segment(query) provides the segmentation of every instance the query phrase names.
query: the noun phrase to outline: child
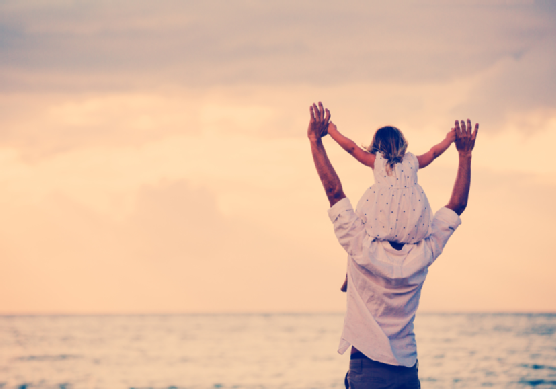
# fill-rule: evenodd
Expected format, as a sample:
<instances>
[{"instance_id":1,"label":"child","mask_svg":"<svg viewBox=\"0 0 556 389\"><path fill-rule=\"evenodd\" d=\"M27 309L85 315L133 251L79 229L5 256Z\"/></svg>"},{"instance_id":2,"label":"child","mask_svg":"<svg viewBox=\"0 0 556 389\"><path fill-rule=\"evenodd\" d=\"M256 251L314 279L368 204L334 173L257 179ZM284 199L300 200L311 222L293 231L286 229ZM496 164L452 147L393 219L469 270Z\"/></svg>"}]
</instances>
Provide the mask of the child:
<instances>
[{"instance_id":1,"label":"child","mask_svg":"<svg viewBox=\"0 0 556 389\"><path fill-rule=\"evenodd\" d=\"M443 141L433 147L425 154L416 156L406 151L408 143L400 130L394 127L386 126L377 130L369 147L365 150L360 148L351 140L341 134L331 121L328 127L328 134L343 148L361 163L372 168L376 183L368 189L361 198L355 211L363 221L368 234L378 240L390 242L395 249L401 249L403 244L419 242L430 234L430 226L432 213L426 196L417 179L417 170L427 166L445 151L455 139L455 129L451 130ZM343 292L347 287L347 277L342 288Z\"/></svg>"}]
</instances>

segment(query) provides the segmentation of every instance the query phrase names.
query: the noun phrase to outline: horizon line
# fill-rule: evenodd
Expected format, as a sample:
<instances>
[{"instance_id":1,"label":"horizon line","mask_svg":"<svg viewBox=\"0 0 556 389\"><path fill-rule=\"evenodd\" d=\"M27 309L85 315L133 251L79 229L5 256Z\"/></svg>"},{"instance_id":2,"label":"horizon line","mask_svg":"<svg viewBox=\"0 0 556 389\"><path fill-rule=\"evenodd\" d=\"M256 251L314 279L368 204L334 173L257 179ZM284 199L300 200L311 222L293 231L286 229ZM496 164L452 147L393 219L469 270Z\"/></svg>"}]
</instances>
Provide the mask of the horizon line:
<instances>
[{"instance_id":1,"label":"horizon line","mask_svg":"<svg viewBox=\"0 0 556 389\"><path fill-rule=\"evenodd\" d=\"M4 313L0 312L0 317L28 317L51 316L76 316L139 316L194 316L243 315L247 316L254 315L266 316L273 315L343 315L346 311L273 311L269 312L257 311L210 311L205 312L198 311L194 312L72 312L53 312L45 313L32 312L20 313ZM480 314L503 315L505 314L526 315L534 314L539 315L556 315L556 311L542 310L532 310L528 311L522 310L462 310L458 311L438 310L427 310L421 311L416 314L450 314L454 315L467 314Z\"/></svg>"}]
</instances>

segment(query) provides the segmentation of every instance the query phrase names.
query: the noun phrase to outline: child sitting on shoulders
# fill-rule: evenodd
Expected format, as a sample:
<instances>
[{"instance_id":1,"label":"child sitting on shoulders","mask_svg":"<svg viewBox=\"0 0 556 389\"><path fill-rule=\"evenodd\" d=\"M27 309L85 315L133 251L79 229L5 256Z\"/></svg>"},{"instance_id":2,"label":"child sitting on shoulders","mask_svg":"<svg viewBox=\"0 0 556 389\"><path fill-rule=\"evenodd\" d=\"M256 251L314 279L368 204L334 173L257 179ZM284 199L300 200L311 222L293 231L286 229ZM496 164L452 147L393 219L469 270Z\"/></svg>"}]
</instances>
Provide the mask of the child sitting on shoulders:
<instances>
[{"instance_id":1,"label":"child sitting on shoulders","mask_svg":"<svg viewBox=\"0 0 556 389\"><path fill-rule=\"evenodd\" d=\"M365 149L360 148L351 140L340 133L331 121L328 126L328 134L345 150L361 163L373 169L375 182L362 196L356 208L356 212L363 221L367 233L376 240L389 241L394 248L399 250L407 243L416 243L427 237L430 233L432 215L429 203L424 191L418 183L417 174L419 170L429 165L432 161L443 153L455 140L455 129L451 130L442 142L434 146L426 153L418 156L406 151L408 143L401 131L395 127L387 126L378 129L375 133L371 145ZM347 290L347 274L346 279L341 291Z\"/></svg>"}]
</instances>

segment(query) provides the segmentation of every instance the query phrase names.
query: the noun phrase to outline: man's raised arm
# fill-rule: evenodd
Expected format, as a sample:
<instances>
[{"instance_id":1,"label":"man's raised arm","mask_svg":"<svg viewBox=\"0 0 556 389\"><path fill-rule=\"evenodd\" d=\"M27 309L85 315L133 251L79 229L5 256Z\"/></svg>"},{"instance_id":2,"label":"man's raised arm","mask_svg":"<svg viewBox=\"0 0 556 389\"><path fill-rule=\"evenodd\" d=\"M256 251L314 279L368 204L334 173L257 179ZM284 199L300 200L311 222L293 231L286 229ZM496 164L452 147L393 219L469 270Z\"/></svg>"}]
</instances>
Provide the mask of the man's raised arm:
<instances>
[{"instance_id":1,"label":"man's raised arm","mask_svg":"<svg viewBox=\"0 0 556 389\"><path fill-rule=\"evenodd\" d=\"M314 104L310 108L310 122L308 128L307 134L311 144L311 150L316 169L324 188L331 207L339 201L346 197L343 191L341 183L337 174L332 166L328 157L321 138L326 134L327 127L330 119L330 113L328 109L325 110L321 102L319 102L318 107Z\"/></svg>"},{"instance_id":2,"label":"man's raised arm","mask_svg":"<svg viewBox=\"0 0 556 389\"><path fill-rule=\"evenodd\" d=\"M460 216L466 208L469 194L471 177L471 156L478 130L480 124L476 123L474 132L472 133L471 121L467 119L467 127L464 121L461 121L461 128L459 122L455 120L456 139L455 143L459 156L459 165L456 179L450 200L446 207L452 210Z\"/></svg>"}]
</instances>

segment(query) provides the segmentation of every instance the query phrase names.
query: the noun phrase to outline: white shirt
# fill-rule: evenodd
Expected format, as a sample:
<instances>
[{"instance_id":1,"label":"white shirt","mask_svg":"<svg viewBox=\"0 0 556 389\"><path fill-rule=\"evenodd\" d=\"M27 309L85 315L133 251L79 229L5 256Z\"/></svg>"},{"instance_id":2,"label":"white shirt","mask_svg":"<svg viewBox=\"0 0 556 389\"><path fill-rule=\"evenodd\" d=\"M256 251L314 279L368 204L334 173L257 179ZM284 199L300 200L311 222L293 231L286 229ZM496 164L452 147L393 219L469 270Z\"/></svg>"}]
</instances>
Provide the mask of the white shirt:
<instances>
[{"instance_id":1,"label":"white shirt","mask_svg":"<svg viewBox=\"0 0 556 389\"><path fill-rule=\"evenodd\" d=\"M459 216L450 209L443 207L433 217L431 235L416 244L405 244L401 250L395 250L388 242L375 240L367 234L363 221L355 213L348 198L344 198L329 209L328 214L333 223L336 236L348 254L348 276L347 305L343 331L338 351L341 355L352 345L371 359L387 364L411 367L416 364L417 354L413 324L420 297L421 290L430 266L441 253L449 238L461 223Z\"/></svg>"}]
</instances>

